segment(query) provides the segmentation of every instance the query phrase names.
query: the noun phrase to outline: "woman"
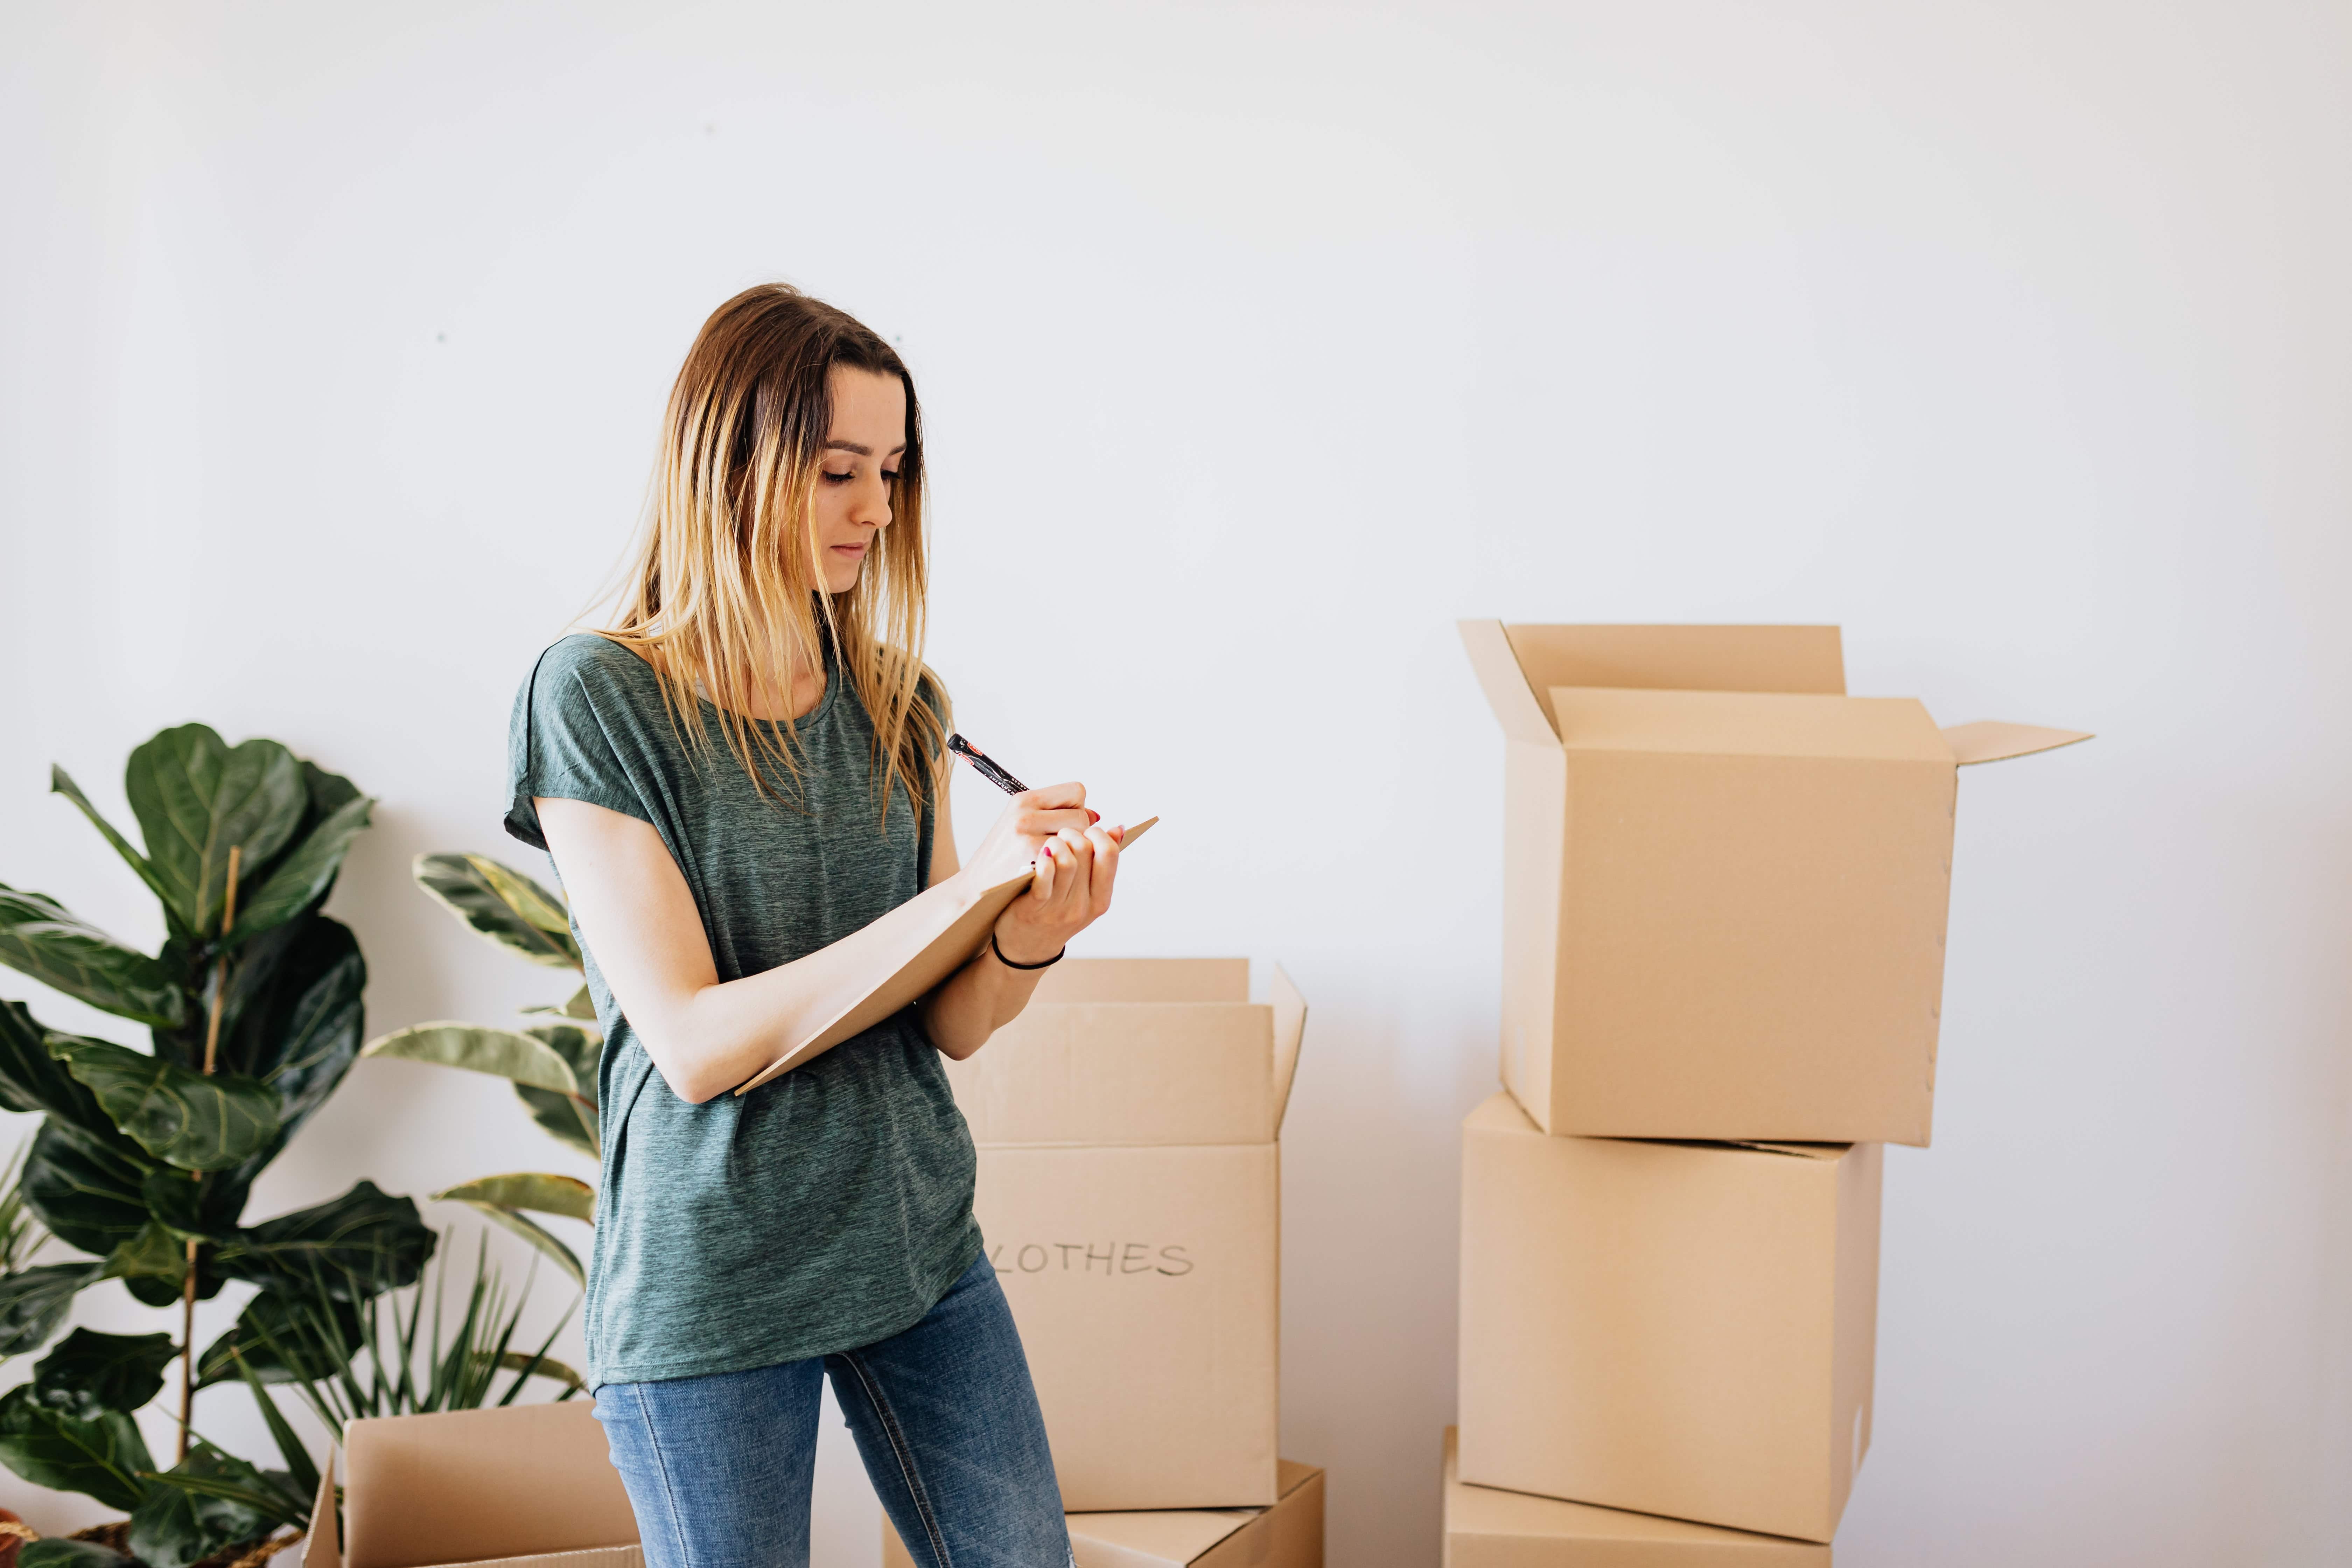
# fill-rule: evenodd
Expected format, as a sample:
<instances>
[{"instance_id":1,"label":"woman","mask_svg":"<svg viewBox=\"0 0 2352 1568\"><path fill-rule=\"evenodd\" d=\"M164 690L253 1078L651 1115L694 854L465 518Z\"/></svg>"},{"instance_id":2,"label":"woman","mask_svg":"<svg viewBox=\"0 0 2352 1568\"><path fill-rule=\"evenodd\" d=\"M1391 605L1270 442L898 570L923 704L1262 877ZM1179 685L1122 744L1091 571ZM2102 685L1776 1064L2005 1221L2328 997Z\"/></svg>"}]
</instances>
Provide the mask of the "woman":
<instances>
[{"instance_id":1,"label":"woman","mask_svg":"<svg viewBox=\"0 0 2352 1568\"><path fill-rule=\"evenodd\" d=\"M1066 942L1109 906L1121 833L1101 826L1075 783L1017 796L962 868L950 831L943 695L920 661L926 574L919 416L908 372L882 339L841 311L775 284L739 294L709 318L667 404L648 530L611 630L569 637L544 652L518 697L510 740L509 831L551 854L566 892L605 1044L599 1068L604 1171L585 1315L590 1381L653 1568L805 1563L821 1375L829 1374L877 1490L916 1560L937 1568L1064 1565L1070 1556L1053 1466L1024 1357L971 1210L975 1154L938 1057L967 1058L1019 1012ZM1036 875L973 958L919 1005L740 1096L730 1092L869 992L910 940L919 944L1034 860Z\"/></svg>"}]
</instances>

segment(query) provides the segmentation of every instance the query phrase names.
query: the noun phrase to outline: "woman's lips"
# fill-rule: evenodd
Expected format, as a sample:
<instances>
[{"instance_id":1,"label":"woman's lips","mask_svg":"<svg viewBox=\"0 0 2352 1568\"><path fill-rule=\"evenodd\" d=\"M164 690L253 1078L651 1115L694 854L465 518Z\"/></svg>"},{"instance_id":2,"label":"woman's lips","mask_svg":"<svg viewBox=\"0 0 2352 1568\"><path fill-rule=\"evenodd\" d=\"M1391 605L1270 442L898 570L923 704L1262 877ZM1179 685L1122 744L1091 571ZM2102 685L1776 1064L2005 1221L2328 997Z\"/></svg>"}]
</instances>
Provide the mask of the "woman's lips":
<instances>
[{"instance_id":1,"label":"woman's lips","mask_svg":"<svg viewBox=\"0 0 2352 1568\"><path fill-rule=\"evenodd\" d=\"M862 557L868 548L866 544L860 543L856 544L838 544L829 547L835 552L855 557Z\"/></svg>"}]
</instances>

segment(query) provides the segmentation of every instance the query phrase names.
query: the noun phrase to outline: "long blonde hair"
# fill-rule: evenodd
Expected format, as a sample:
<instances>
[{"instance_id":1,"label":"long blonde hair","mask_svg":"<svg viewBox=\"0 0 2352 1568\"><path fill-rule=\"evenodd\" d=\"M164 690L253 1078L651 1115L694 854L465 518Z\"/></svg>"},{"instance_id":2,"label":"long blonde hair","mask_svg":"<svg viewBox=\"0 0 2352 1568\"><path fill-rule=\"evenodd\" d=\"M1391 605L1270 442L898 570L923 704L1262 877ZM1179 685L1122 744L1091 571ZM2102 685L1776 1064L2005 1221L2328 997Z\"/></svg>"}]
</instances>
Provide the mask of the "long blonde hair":
<instances>
[{"instance_id":1,"label":"long blonde hair","mask_svg":"<svg viewBox=\"0 0 2352 1568\"><path fill-rule=\"evenodd\" d=\"M763 795L796 795L800 776L796 727L788 717L776 728L749 718L762 685L790 692L792 671L823 668L827 647L873 722L877 785L885 823L894 784L904 784L919 815L928 809L944 741L945 696L922 663L928 567L919 409L910 374L887 342L846 313L779 282L747 289L710 314L689 350L667 403L644 534L624 573L614 625L599 634L649 658L672 716L698 752L709 740L697 706L698 686L718 709L727 743ZM829 373L838 364L898 378L906 392L906 442L890 490L890 514L850 592L825 593L812 503L832 419Z\"/></svg>"}]
</instances>

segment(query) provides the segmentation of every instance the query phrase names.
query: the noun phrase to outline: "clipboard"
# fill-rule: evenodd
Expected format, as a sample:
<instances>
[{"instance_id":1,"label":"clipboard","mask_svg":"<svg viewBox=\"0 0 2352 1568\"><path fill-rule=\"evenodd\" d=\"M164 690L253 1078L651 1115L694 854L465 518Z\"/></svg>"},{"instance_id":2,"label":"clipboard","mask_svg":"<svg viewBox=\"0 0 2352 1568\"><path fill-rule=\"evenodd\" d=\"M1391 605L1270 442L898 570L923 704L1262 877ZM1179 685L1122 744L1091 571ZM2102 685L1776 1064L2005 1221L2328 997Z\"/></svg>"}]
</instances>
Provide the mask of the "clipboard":
<instances>
[{"instance_id":1,"label":"clipboard","mask_svg":"<svg viewBox=\"0 0 2352 1568\"><path fill-rule=\"evenodd\" d=\"M986 889L976 902L949 928L904 957L888 976L814 1035L793 1045L785 1053L732 1091L739 1097L871 1027L917 1002L969 962L986 940L996 921L1034 879L1034 869L1024 868L1018 875ZM1122 855L1160 819L1155 816L1126 828L1119 846Z\"/></svg>"}]
</instances>

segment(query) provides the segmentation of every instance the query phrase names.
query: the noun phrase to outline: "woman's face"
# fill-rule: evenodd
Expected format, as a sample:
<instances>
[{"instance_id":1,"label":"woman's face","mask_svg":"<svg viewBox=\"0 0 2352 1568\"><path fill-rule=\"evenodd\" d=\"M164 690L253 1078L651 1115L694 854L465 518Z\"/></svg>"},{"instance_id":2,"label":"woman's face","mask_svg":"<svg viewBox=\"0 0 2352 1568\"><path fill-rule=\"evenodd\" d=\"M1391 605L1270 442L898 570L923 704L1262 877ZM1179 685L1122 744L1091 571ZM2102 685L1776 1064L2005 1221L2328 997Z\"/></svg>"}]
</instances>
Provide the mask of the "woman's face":
<instances>
[{"instance_id":1,"label":"woman's face","mask_svg":"<svg viewBox=\"0 0 2352 1568\"><path fill-rule=\"evenodd\" d=\"M856 584L863 562L891 519L890 492L906 445L906 393L899 378L836 364L829 373L832 421L814 495L814 524L818 558L828 594L846 593Z\"/></svg>"}]
</instances>

